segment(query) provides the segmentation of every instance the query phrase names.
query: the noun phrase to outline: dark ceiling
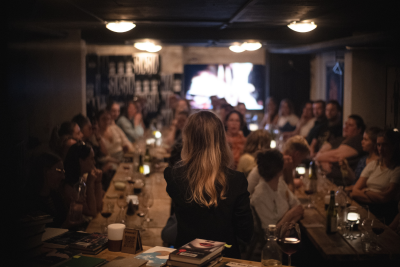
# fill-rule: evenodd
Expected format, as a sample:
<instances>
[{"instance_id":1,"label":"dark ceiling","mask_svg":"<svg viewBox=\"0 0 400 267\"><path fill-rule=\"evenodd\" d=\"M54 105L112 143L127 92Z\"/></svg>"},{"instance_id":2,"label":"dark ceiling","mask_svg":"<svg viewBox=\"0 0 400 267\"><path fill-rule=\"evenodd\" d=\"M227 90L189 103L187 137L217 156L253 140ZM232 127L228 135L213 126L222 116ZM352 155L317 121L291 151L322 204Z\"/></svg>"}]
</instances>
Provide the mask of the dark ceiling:
<instances>
[{"instance_id":1,"label":"dark ceiling","mask_svg":"<svg viewBox=\"0 0 400 267\"><path fill-rule=\"evenodd\" d=\"M215 46L226 46L236 41L258 40L272 50L315 44L328 44L334 40L342 45L347 45L339 40L349 40L348 45L362 46L374 45L378 46L397 45L396 36L400 36L396 28L399 24L397 21L398 9L395 1L375 1L341 0L331 1L313 0L309 1L303 0L13 0L13 8L8 8L9 41L25 41L52 38L64 38L66 29L80 29L82 37L89 44L129 44L139 39L148 38L156 39L164 44ZM115 33L106 29L103 21L131 20L136 23L137 27L127 33ZM297 33L285 26L293 20L313 20L318 26L314 31L307 33ZM359 41L353 41L354 36Z\"/></svg>"}]
</instances>

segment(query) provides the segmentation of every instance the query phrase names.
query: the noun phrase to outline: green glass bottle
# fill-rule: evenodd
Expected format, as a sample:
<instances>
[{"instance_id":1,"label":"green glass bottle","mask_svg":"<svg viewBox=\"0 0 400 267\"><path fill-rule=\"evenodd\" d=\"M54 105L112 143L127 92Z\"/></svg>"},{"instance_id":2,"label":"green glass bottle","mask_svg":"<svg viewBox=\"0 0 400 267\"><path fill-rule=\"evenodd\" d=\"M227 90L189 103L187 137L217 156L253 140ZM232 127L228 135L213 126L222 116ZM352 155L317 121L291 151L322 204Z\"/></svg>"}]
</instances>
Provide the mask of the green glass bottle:
<instances>
[{"instance_id":1,"label":"green glass bottle","mask_svg":"<svg viewBox=\"0 0 400 267\"><path fill-rule=\"evenodd\" d=\"M327 211L326 229L326 233L329 234L333 234L337 232L337 226L338 208L335 202L335 193L332 189L332 191L330 191L330 202Z\"/></svg>"}]
</instances>

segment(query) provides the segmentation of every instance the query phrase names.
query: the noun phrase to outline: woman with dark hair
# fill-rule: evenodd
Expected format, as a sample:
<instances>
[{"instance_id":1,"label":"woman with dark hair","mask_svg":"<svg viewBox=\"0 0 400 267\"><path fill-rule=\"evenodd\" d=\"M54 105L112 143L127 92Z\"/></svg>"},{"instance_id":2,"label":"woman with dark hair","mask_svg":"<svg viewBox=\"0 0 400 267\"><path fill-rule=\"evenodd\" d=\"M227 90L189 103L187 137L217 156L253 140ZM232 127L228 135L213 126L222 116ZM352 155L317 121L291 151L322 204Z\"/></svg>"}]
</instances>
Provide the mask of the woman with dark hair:
<instances>
[{"instance_id":1,"label":"woman with dark hair","mask_svg":"<svg viewBox=\"0 0 400 267\"><path fill-rule=\"evenodd\" d=\"M233 110L227 114L225 118L226 134L226 138L231 148L233 154L234 164L234 169L236 169L240 158L243 152L244 147L246 140L241 130L243 126L243 116L238 110Z\"/></svg>"},{"instance_id":2,"label":"woman with dark hair","mask_svg":"<svg viewBox=\"0 0 400 267\"><path fill-rule=\"evenodd\" d=\"M279 127L280 132L289 132L294 131L299 120L299 119L294 113L294 107L292 101L289 99L283 99L280 104L279 113L279 117L277 123L278 129Z\"/></svg>"},{"instance_id":3,"label":"woman with dark hair","mask_svg":"<svg viewBox=\"0 0 400 267\"><path fill-rule=\"evenodd\" d=\"M270 148L271 137L268 131L260 129L250 133L250 135L248 136L244 147L243 154L240 158L238 164L237 171L243 172L245 175L247 177L252 169L256 166L255 155L259 150L268 149Z\"/></svg>"},{"instance_id":4,"label":"woman with dark hair","mask_svg":"<svg viewBox=\"0 0 400 267\"><path fill-rule=\"evenodd\" d=\"M71 136L76 140L78 141L82 140L82 135L83 137L81 130L79 126L76 122L67 121L62 123L58 131L58 136L61 137L66 135Z\"/></svg>"},{"instance_id":5,"label":"woman with dark hair","mask_svg":"<svg viewBox=\"0 0 400 267\"><path fill-rule=\"evenodd\" d=\"M142 118L142 114L138 111L138 107L136 102L132 101L128 101L125 107L125 109L124 114L119 117L116 122L116 123L122 130L126 135L129 140L129 141L133 142L144 135L144 126Z\"/></svg>"},{"instance_id":6,"label":"woman with dark hair","mask_svg":"<svg viewBox=\"0 0 400 267\"><path fill-rule=\"evenodd\" d=\"M165 168L164 177L167 183L167 192L174 202L177 222L177 236L175 246L179 247L197 238L225 242L233 247L224 250L224 256L234 258L240 258L240 254L237 237L246 242L251 240L253 229L253 222L247 189L247 181L242 173L230 169L232 162L232 155L226 140L226 136L222 122L213 112L201 111L190 116L183 132L182 161L173 167Z\"/></svg>"},{"instance_id":7,"label":"woman with dark hair","mask_svg":"<svg viewBox=\"0 0 400 267\"><path fill-rule=\"evenodd\" d=\"M59 126L54 127L52 131L49 146L52 151L58 155L63 159L65 156L70 146L81 140L83 136L79 126L76 122L66 121Z\"/></svg>"},{"instance_id":8,"label":"woman with dark hair","mask_svg":"<svg viewBox=\"0 0 400 267\"><path fill-rule=\"evenodd\" d=\"M263 229L267 228L269 224L276 224L277 228L278 228L286 222L297 222L302 216L304 211L302 206L296 196L294 195L285 182L282 177L283 176L284 160L283 155L277 150L271 149L269 150L262 150L257 155L257 172L253 172L249 175L253 175L261 177L260 181L254 190L254 192L251 197L251 204L260 219Z\"/></svg>"},{"instance_id":9,"label":"woman with dark hair","mask_svg":"<svg viewBox=\"0 0 400 267\"><path fill-rule=\"evenodd\" d=\"M68 207L72 203L77 200L78 197L82 197L85 199L80 199L83 205L82 214L88 216L95 217L102 208L102 203L103 193L101 181L102 177L102 171L95 169L94 153L92 148L88 145L82 142L80 142L70 147L70 148L64 161L65 173L65 179L64 194ZM83 192L83 195L78 196L79 192L78 186L84 184L86 188L86 192Z\"/></svg>"},{"instance_id":10,"label":"woman with dark hair","mask_svg":"<svg viewBox=\"0 0 400 267\"><path fill-rule=\"evenodd\" d=\"M276 101L274 97L268 97L267 101L266 102L266 106L265 113L263 119L260 124L260 128L263 129L270 130L276 126L278 121L278 106Z\"/></svg>"},{"instance_id":11,"label":"woman with dark hair","mask_svg":"<svg viewBox=\"0 0 400 267\"><path fill-rule=\"evenodd\" d=\"M370 162L365 168L361 174L359 179L353 188L351 195L355 200L364 203L368 203L373 214L378 217L386 217L386 223L390 224L397 212L397 203L395 201L400 189L400 133L396 130L390 129L380 133L377 138L377 145L380 157L379 160Z\"/></svg>"},{"instance_id":12,"label":"woman with dark hair","mask_svg":"<svg viewBox=\"0 0 400 267\"><path fill-rule=\"evenodd\" d=\"M307 137L308 134L313 127L315 123L315 119L313 115L313 101L309 101L304 104L301 117L296 126L295 130L290 132L286 132L282 135L284 135L284 141L292 136L299 135L305 137Z\"/></svg>"},{"instance_id":13,"label":"woman with dark hair","mask_svg":"<svg viewBox=\"0 0 400 267\"><path fill-rule=\"evenodd\" d=\"M61 158L54 154L48 153L43 153L33 160L30 177L27 187L28 192L26 193L29 195L27 204L30 210L35 210L43 212L52 216L54 221L46 226L50 227L56 227L58 228L66 226L67 213L68 213L61 195L62 183L65 177L64 173L65 173Z\"/></svg>"}]
</instances>

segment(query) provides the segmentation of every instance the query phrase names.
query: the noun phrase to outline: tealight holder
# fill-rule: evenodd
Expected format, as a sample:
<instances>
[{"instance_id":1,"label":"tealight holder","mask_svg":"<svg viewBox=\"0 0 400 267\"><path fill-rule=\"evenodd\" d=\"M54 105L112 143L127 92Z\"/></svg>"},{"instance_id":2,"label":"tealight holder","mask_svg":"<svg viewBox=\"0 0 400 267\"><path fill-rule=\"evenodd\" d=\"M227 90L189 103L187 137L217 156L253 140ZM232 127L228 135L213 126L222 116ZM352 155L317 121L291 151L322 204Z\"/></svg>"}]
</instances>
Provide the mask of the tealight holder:
<instances>
[{"instance_id":1,"label":"tealight holder","mask_svg":"<svg viewBox=\"0 0 400 267\"><path fill-rule=\"evenodd\" d=\"M358 237L353 234L354 226L355 224L359 223L360 219L360 215L358 211L358 208L354 206L351 206L347 208L345 214L346 221L350 224L350 234L345 238L352 240L357 238Z\"/></svg>"}]
</instances>

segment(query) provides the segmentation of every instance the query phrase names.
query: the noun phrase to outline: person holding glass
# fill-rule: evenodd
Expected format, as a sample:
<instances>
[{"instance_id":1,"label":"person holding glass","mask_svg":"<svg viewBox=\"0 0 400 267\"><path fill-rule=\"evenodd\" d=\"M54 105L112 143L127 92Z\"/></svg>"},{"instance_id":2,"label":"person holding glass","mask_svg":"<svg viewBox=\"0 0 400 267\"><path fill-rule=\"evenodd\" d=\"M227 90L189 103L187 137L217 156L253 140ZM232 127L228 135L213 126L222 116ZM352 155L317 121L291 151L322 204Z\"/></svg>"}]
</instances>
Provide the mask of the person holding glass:
<instances>
[{"instance_id":1,"label":"person holding glass","mask_svg":"<svg viewBox=\"0 0 400 267\"><path fill-rule=\"evenodd\" d=\"M370 210L376 217L385 217L386 223L390 224L393 220L397 213L397 202L395 201L400 189L400 132L396 129L389 129L378 134L377 141L377 145L380 157L379 160L370 162L364 169L354 187L350 196L356 201L364 203L369 203Z\"/></svg>"},{"instance_id":2,"label":"person holding glass","mask_svg":"<svg viewBox=\"0 0 400 267\"><path fill-rule=\"evenodd\" d=\"M201 111L190 116L186 125L183 130L183 136L182 161L173 167L165 168L164 177L167 183L167 192L174 202L177 222L177 235L175 245L179 247L197 238L225 242L233 247L224 250L224 256L234 258L240 258L240 252L237 237L246 242L250 241L253 231L253 219L250 207L249 194L247 190L247 181L243 173L232 170L232 155L227 142L224 127L221 121L214 113L207 111Z\"/></svg>"},{"instance_id":3,"label":"person holding glass","mask_svg":"<svg viewBox=\"0 0 400 267\"><path fill-rule=\"evenodd\" d=\"M261 180L255 188L251 198L251 204L260 219L263 229L267 228L269 224L276 224L277 228L278 228L286 222L290 222L295 223L303 216L304 210L300 202L290 189L282 178L284 163L284 159L282 154L277 150L271 149L260 151L257 155L258 174L261 176Z\"/></svg>"}]
</instances>

